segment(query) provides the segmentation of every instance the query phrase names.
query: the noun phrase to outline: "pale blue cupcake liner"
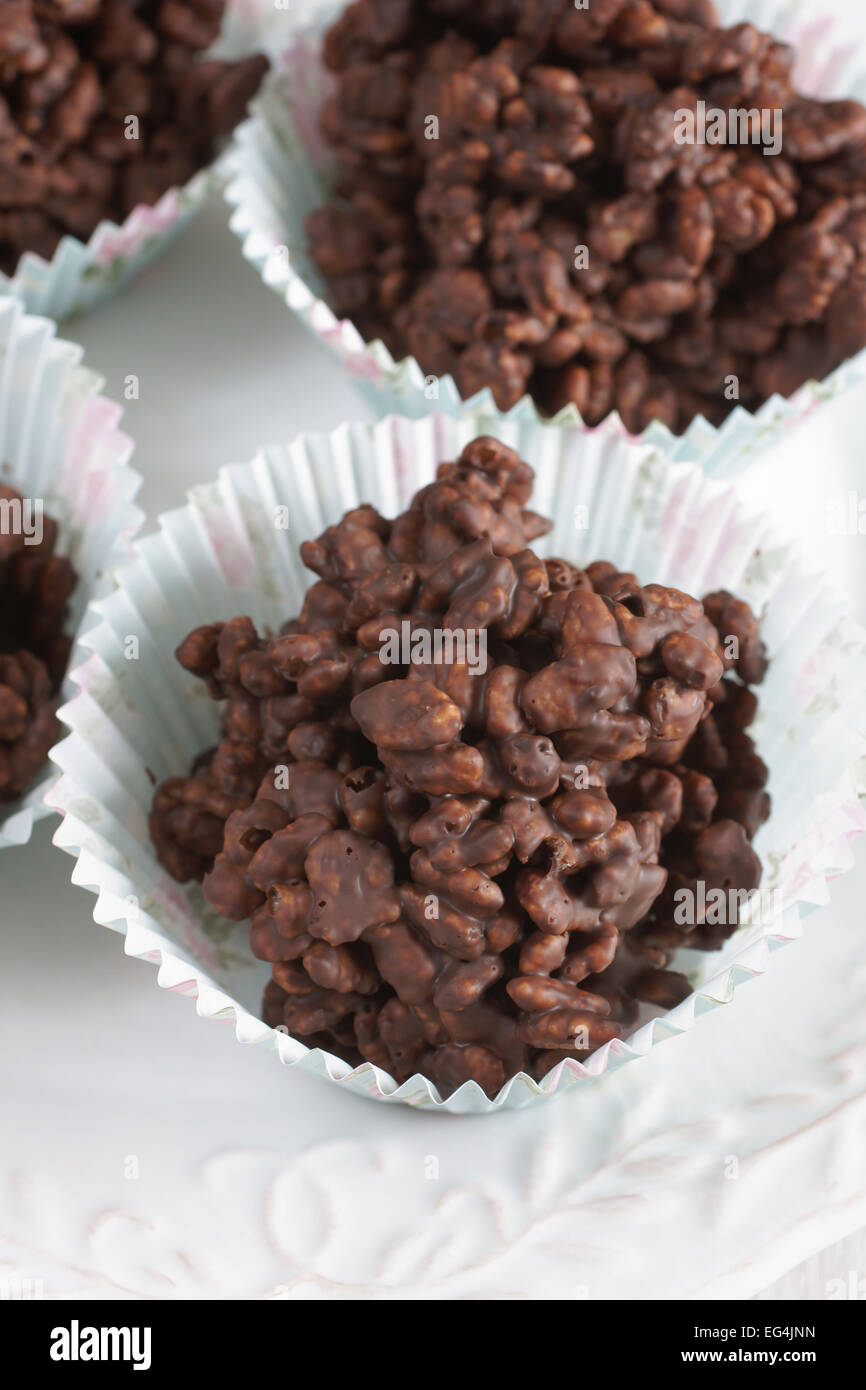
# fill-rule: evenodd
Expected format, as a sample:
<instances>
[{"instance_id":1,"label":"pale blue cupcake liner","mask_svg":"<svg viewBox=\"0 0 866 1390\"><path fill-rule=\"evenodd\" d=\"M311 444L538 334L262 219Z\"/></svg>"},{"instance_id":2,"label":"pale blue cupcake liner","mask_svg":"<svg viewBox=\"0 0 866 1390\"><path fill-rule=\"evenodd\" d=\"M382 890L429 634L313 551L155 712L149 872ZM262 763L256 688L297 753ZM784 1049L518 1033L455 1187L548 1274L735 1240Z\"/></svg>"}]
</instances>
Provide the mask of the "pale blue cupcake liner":
<instances>
[{"instance_id":1,"label":"pale blue cupcake liner","mask_svg":"<svg viewBox=\"0 0 866 1390\"><path fill-rule=\"evenodd\" d=\"M84 365L82 348L58 338L54 322L25 314L19 300L0 296L0 482L18 489L23 497L42 501L45 514L59 523L58 553L68 556L78 573L78 584L70 602L69 633L81 630L89 600L102 590L108 566L127 555L130 540L140 526L143 514L133 503L142 481L129 464L133 443L118 429L122 409L101 394L102 378ZM27 843L35 822L51 813L43 798L58 774L49 762L28 792L15 803L0 805L0 849Z\"/></svg>"},{"instance_id":2,"label":"pale blue cupcake liner","mask_svg":"<svg viewBox=\"0 0 866 1390\"><path fill-rule=\"evenodd\" d=\"M212 483L191 490L187 504L161 518L159 530L136 544L137 558L114 573L114 591L94 604L73 681L77 693L59 713L70 733L51 753L62 775L49 800L64 817L54 842L76 858L72 881L96 894L95 921L125 935L125 953L159 965L159 985L194 997L200 1016L232 1020L239 1041L259 1046L283 1063L375 1100L452 1113L489 1113L543 1102L645 1055L659 1040L689 1030L702 1013L729 1001L740 982L764 971L775 948L801 934L801 917L827 898L827 880L852 865L851 841L866 829L866 740L862 704L866 670L866 634L846 616L846 604L762 516L746 512L733 485L710 480L694 464L670 461L651 446L629 443L612 427L591 430L467 411L459 418L437 415L418 420L390 417L375 425L353 425L263 450L248 464L229 467ZM267 1026L260 1018L261 993L270 971L250 953L246 925L227 923L206 903L198 885L180 886L161 868L151 846L147 822L156 783L187 771L193 759L219 737L219 707L173 657L177 645L194 626L247 613L261 630L276 630L300 609L303 592L315 578L299 562L298 546L365 500L391 516L476 434L494 434L513 446L537 471L532 507L555 518L555 529L537 548L582 563L602 556L639 575L701 594L726 585L761 611L771 660L754 735L771 771L772 816L755 841L765 867L762 888L778 894L778 914L744 924L720 952L682 959L695 991L673 1011L647 1020L626 1039L608 1044L583 1062L567 1058L540 1082L520 1073L490 1099L469 1082L446 1099L420 1074L401 1084L370 1063L357 1067ZM274 526L275 507L289 506L290 530ZM126 659L130 635L138 637L138 660Z\"/></svg>"}]
</instances>

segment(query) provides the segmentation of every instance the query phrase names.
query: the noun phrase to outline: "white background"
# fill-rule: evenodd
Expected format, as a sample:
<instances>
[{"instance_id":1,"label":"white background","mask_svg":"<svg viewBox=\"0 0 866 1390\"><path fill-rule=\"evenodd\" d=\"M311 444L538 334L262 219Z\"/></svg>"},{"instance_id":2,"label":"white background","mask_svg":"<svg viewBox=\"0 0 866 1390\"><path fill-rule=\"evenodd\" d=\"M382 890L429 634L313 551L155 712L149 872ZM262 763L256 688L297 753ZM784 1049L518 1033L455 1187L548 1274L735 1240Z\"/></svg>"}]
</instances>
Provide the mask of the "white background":
<instances>
[{"instance_id":1,"label":"white background","mask_svg":"<svg viewBox=\"0 0 866 1390\"><path fill-rule=\"evenodd\" d=\"M456 1121L372 1105L279 1067L274 1058L239 1046L230 1028L198 1020L192 1001L158 990L152 967L124 959L122 939L91 922L91 895L69 883L72 861L50 846L50 821L26 849L0 854L4 946L0 1014L4 1132L0 1164L0 1277L31 1277L50 1296L238 1297L660 1297L752 1295L866 1222L866 1195L834 1183L833 1163L842 1139L828 1128L829 1148L804 1154L790 1138L792 1163L809 1163L813 1198L793 1241L768 1196L739 1216L749 1236L722 1231L707 1196L706 1165L744 1148L755 1106L766 1124L779 1095L779 1142L802 1127L790 1117L826 1084L804 1029L822 1029L828 1057L834 1030L850 1027L845 1046L864 1040L855 1016L863 995L862 908L866 863L838 883L833 904L809 917L806 939L775 958L773 969L689 1034L596 1088L541 1109L484 1120ZM269 443L367 414L345 377L245 264L216 201L158 263L117 300L62 331L85 345L88 364L106 375L107 393L121 400L124 377L138 375L141 395L125 409L148 520L183 500L184 489ZM827 528L827 499L854 489L866 497L866 398L848 396L811 418L742 482L743 491L801 536L816 566L828 567L866 619L866 537L834 537ZM598 1166L623 1174L625 1155L655 1136L687 1167L654 1198L656 1216L626 1206L641 1194L612 1179L577 1225L593 1239L582 1247L566 1214L571 1182L586 1183ZM847 1244L810 1263L769 1295L825 1297L828 1281L866 1259L862 1246ZM845 1103L866 1095L860 1073ZM765 1070L763 1084L754 1076L756 1044Z\"/></svg>"}]
</instances>

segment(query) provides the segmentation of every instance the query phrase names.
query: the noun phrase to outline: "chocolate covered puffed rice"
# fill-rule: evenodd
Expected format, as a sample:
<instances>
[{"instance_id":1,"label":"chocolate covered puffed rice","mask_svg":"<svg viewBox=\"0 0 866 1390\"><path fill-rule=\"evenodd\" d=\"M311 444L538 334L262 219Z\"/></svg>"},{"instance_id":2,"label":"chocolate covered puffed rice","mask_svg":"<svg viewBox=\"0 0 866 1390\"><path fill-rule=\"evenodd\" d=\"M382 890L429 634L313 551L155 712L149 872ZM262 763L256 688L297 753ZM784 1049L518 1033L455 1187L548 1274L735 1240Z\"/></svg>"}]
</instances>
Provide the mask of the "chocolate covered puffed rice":
<instances>
[{"instance_id":1,"label":"chocolate covered puffed rice","mask_svg":"<svg viewBox=\"0 0 866 1390\"><path fill-rule=\"evenodd\" d=\"M565 1056L583 1057L633 1024L642 1003L667 1008L690 992L688 982L669 967L680 944L713 949L738 922L708 923L701 911L680 922L678 890L700 899L700 884L751 892L761 877L750 839L768 814L767 772L747 734L766 660L755 617L733 594L719 591L706 602L596 561L582 570L562 560L543 560L530 546L550 525L530 508L533 470L498 440L479 438L391 521L362 504L300 550L317 576L299 615L268 636L243 617L198 628L180 646L177 659L222 703L222 738L184 775L163 782L154 799L150 829L160 861L176 878L201 880L205 897L225 918L249 921L252 952L273 967L263 1006L266 1021L356 1063L367 1058L401 1080L420 1071L447 1093L470 1078L491 1094L519 1070L540 1076Z\"/></svg>"},{"instance_id":2,"label":"chocolate covered puffed rice","mask_svg":"<svg viewBox=\"0 0 866 1390\"><path fill-rule=\"evenodd\" d=\"M11 803L29 789L61 731L56 715L59 689L67 664L71 643L64 630L68 614L68 602L76 583L76 574L69 560L56 554L57 524L42 512L41 503L24 498L13 488L0 484L0 803Z\"/></svg>"},{"instance_id":3,"label":"chocolate covered puffed rice","mask_svg":"<svg viewBox=\"0 0 866 1390\"><path fill-rule=\"evenodd\" d=\"M776 392L788 397L808 380L821 378L866 344L863 242L866 112L857 102L806 99L792 86L792 51L748 22L721 29L710 0L598 0L580 9L567 0L506 0L490 5L447 0L356 0L325 36L324 61L337 80L321 123L340 165L334 200L307 220L309 248L326 281L333 311L353 321L368 341L381 337L398 360L412 354L431 378L452 374L464 398L487 386L504 410L528 392L547 413L573 403L591 425L616 409L632 433L658 419L679 433L700 413L718 425L738 403L753 411Z\"/></svg>"},{"instance_id":4,"label":"chocolate covered puffed rice","mask_svg":"<svg viewBox=\"0 0 866 1390\"><path fill-rule=\"evenodd\" d=\"M0 270L12 275L22 252L33 251L48 259L65 233L85 241L104 218L120 222L140 203L153 204L171 187L183 184L213 159L217 141L230 132L241 118L268 65L261 55L230 62L200 58L219 34L225 0L5 0L0 7Z\"/></svg>"}]
</instances>

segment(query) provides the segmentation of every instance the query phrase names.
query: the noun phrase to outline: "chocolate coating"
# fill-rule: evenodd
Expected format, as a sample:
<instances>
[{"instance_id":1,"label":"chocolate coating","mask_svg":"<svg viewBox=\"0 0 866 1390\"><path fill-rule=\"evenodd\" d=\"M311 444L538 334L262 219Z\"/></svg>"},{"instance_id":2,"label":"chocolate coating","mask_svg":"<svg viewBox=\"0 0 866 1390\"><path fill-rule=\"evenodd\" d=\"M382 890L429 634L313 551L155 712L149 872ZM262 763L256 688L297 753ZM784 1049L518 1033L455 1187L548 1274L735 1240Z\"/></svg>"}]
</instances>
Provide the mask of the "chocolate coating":
<instances>
[{"instance_id":1,"label":"chocolate coating","mask_svg":"<svg viewBox=\"0 0 866 1390\"><path fill-rule=\"evenodd\" d=\"M67 558L56 555L57 525L50 517L42 516L41 540L35 532L28 538L21 527L7 526L0 535L0 804L14 801L30 787L62 730L56 715L59 688L65 673L71 644L64 631L68 615L68 602L76 584L76 573ZM14 508L24 500L16 490L0 483L0 501L4 508ZM4 511L4 516L14 516L14 511Z\"/></svg>"}]
</instances>

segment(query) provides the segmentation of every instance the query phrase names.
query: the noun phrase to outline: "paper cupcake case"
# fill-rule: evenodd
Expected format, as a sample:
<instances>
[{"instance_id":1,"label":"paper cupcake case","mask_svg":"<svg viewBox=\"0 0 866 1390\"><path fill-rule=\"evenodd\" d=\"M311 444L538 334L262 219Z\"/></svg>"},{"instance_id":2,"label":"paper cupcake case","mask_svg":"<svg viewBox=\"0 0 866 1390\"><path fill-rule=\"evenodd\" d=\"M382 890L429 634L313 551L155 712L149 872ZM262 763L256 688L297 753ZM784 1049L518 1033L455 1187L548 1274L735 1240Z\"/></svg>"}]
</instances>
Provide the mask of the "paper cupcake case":
<instances>
[{"instance_id":1,"label":"paper cupcake case","mask_svg":"<svg viewBox=\"0 0 866 1390\"><path fill-rule=\"evenodd\" d=\"M85 242L69 234L63 237L49 261L34 252L24 251L12 276L0 273L0 295L15 295L29 311L58 321L90 309L111 297L161 254L213 194L221 188L224 174L221 154L212 165L196 173L185 185L168 189L154 205L140 204L119 224L105 218ZM206 56L225 58L238 57L255 50L260 31L265 32L265 0L228 0L221 34Z\"/></svg>"},{"instance_id":2,"label":"paper cupcake case","mask_svg":"<svg viewBox=\"0 0 866 1390\"><path fill-rule=\"evenodd\" d=\"M233 1019L238 1039L270 1050L283 1062L375 1099L456 1113L487 1113L526 1105L566 1091L645 1054L660 1039L689 1029L699 1014L730 999L738 982L765 970L774 947L799 935L803 912L827 899L827 880L852 864L850 841L866 827L862 692L866 667L866 635L845 617L845 602L805 569L793 546L776 539L767 520L744 512L732 487L708 480L695 465L669 461L651 446L627 443L611 427L590 431L474 412L462 417L390 418L375 425L355 425L262 451L250 464L225 469L213 484L193 490L186 505L162 517L158 533L136 543L137 559L115 572L115 591L96 602L81 646L88 652L71 676L78 691L60 713L70 733L51 753L62 775L48 799L63 817L54 842L77 858L72 880L97 895L95 921L126 935L126 952L159 965L159 985L194 996L202 1017ZM300 609L303 592L315 578L299 564L297 546L364 500L393 516L446 459L479 433L493 433L518 449L538 472L532 506L556 518L555 530L538 548L579 562L604 556L642 576L702 593L725 584L763 611L772 664L761 694L758 747L770 765L774 815L755 844L765 864L764 888L779 889L781 911L771 920L742 927L718 954L682 956L697 991L671 1012L645 1022L629 1039L608 1044L583 1063L568 1059L539 1083L519 1074L492 1101L470 1082L444 1102L431 1082L417 1075L401 1085L369 1063L357 1068L268 1027L259 1018L261 993L270 971L250 955L246 926L227 923L206 904L198 886L180 887L160 868L150 846L147 821L156 782L187 770L193 758L218 738L218 708L172 657L177 644L193 626L244 613L271 631ZM274 528L275 507L290 506L290 533ZM139 659L125 659L130 635L139 638ZM589 517L588 530L575 529L575 518Z\"/></svg>"},{"instance_id":3,"label":"paper cupcake case","mask_svg":"<svg viewBox=\"0 0 866 1390\"><path fill-rule=\"evenodd\" d=\"M79 630L89 600L104 582L108 564L128 555L130 538L138 529L143 516L133 502L142 481L128 464L133 444L119 429L120 408L100 394L103 379L84 365L82 348L57 338L54 322L25 314L18 300L0 296L0 481L15 488L25 497L42 500L45 513L60 524L58 551L70 558L80 578L70 603L69 633ZM0 849L28 842L34 822L49 814L43 796L57 775L48 761L44 772L27 794L17 802L0 806Z\"/></svg>"},{"instance_id":4,"label":"paper cupcake case","mask_svg":"<svg viewBox=\"0 0 866 1390\"><path fill-rule=\"evenodd\" d=\"M366 343L350 320L339 319L328 306L326 285L308 253L304 222L308 214L328 200L336 171L332 153L319 132L317 117L334 79L321 67L321 35L346 5L332 0L306 5L311 20L276 59L274 72L251 106L252 117L238 128L227 156L226 198L232 208L231 227L242 243L244 257L348 372L360 393L378 416L394 412L416 417L434 410L450 414L494 404L488 389L464 403L452 376L439 377L433 402L427 377L412 356L396 361L381 341ZM825 402L866 378L866 349L819 382L808 382L789 399L774 395L753 413L738 405L719 428L698 416L683 435L675 436L660 422L654 422L639 438L664 450L671 458L698 460L710 476L732 477L746 469L788 429ZM797 48L796 78L801 89L820 97L850 96L866 102L866 65L861 51L848 40L833 17L817 16L813 4L739 0L716 0L723 25L747 21L786 40ZM514 418L530 421L540 418L528 395L514 408ZM554 418L567 424L582 423L576 407L570 406ZM627 433L615 413L611 418Z\"/></svg>"}]
</instances>

